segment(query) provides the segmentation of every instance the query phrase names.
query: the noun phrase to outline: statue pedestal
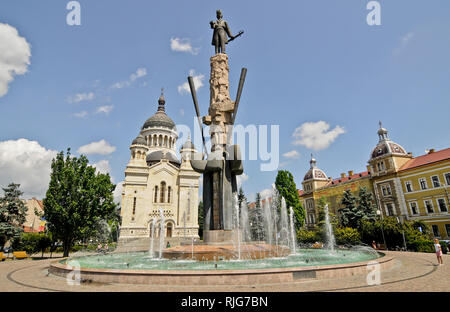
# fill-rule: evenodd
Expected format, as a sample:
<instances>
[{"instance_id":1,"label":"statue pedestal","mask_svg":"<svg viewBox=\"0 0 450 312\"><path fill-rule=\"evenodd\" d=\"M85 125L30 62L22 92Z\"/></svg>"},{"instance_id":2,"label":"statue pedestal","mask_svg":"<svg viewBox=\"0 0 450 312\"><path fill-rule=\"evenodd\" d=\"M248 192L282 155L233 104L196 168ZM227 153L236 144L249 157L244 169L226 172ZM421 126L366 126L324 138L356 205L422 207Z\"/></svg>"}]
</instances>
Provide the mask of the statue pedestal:
<instances>
[{"instance_id":1,"label":"statue pedestal","mask_svg":"<svg viewBox=\"0 0 450 312\"><path fill-rule=\"evenodd\" d=\"M212 245L220 245L222 244L227 245L232 244L237 241L237 231L233 230L204 230L203 233L203 240L205 244Z\"/></svg>"}]
</instances>

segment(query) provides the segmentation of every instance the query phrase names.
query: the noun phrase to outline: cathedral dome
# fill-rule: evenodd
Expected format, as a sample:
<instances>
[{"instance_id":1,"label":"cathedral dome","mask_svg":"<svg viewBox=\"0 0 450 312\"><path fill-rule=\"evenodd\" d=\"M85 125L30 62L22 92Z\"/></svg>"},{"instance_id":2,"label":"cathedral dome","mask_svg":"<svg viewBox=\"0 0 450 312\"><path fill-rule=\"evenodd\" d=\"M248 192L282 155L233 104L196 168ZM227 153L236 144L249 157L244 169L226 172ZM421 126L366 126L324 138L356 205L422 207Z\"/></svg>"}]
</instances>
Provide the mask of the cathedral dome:
<instances>
[{"instance_id":1,"label":"cathedral dome","mask_svg":"<svg viewBox=\"0 0 450 312\"><path fill-rule=\"evenodd\" d=\"M178 166L182 163L178 160L178 159L174 154L170 152L159 151L155 151L150 153L149 153L146 158L147 163L149 163L149 165L153 165L153 164L161 161L162 160L167 160L171 163Z\"/></svg>"},{"instance_id":2,"label":"cathedral dome","mask_svg":"<svg viewBox=\"0 0 450 312\"><path fill-rule=\"evenodd\" d=\"M143 124L142 129L145 129L151 127L165 127L174 130L176 130L176 126L172 119L165 113L165 100L163 95L162 93L158 101L158 109L156 113L145 121L144 126Z\"/></svg>"},{"instance_id":3,"label":"cathedral dome","mask_svg":"<svg viewBox=\"0 0 450 312\"><path fill-rule=\"evenodd\" d=\"M190 139L189 137L188 140L182 145L181 150L186 149L190 149L195 150L195 146L194 145Z\"/></svg>"},{"instance_id":4,"label":"cathedral dome","mask_svg":"<svg viewBox=\"0 0 450 312\"><path fill-rule=\"evenodd\" d=\"M141 133L139 136L135 138L132 142L132 145L138 144L141 145L146 145L147 143L143 135Z\"/></svg>"},{"instance_id":5,"label":"cathedral dome","mask_svg":"<svg viewBox=\"0 0 450 312\"><path fill-rule=\"evenodd\" d=\"M303 180L305 181L310 180L327 180L327 175L320 169L316 166L316 159L312 157L310 161L310 168L308 171L305 175Z\"/></svg>"},{"instance_id":6,"label":"cathedral dome","mask_svg":"<svg viewBox=\"0 0 450 312\"><path fill-rule=\"evenodd\" d=\"M379 141L375 148L372 150L370 158L372 159L375 158L387 155L391 155L408 156L404 148L400 145L394 142L388 138L388 131L382 126L380 121L380 128L378 131Z\"/></svg>"}]
</instances>

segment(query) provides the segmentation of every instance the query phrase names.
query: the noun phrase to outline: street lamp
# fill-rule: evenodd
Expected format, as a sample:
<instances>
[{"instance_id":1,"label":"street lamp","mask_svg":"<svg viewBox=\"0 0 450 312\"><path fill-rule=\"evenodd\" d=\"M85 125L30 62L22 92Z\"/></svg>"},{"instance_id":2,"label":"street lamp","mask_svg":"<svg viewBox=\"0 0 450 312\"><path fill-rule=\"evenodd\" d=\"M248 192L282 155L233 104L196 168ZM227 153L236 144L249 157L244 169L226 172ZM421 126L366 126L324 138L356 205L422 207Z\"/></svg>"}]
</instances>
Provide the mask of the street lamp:
<instances>
[{"instance_id":1,"label":"street lamp","mask_svg":"<svg viewBox=\"0 0 450 312\"><path fill-rule=\"evenodd\" d=\"M377 210L376 212L379 217L380 215L381 224L381 228L383 240L386 250L388 250L384 234L382 219L382 217L381 210Z\"/></svg>"},{"instance_id":2,"label":"street lamp","mask_svg":"<svg viewBox=\"0 0 450 312\"><path fill-rule=\"evenodd\" d=\"M402 225L401 226L403 239L404 247L405 251L407 251L407 249L405 237L403 223L401 223L399 217L396 217L398 224Z\"/></svg>"}]
</instances>

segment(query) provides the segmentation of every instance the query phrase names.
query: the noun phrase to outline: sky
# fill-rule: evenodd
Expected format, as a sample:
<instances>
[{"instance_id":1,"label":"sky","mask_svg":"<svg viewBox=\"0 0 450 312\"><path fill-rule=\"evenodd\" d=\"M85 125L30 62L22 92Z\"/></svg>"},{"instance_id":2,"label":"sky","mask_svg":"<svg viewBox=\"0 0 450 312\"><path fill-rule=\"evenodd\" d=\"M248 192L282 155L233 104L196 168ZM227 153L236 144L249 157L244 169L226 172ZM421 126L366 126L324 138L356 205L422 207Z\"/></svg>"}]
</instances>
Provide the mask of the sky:
<instances>
[{"instance_id":1,"label":"sky","mask_svg":"<svg viewBox=\"0 0 450 312\"><path fill-rule=\"evenodd\" d=\"M48 185L51 159L69 147L74 155L85 154L100 172L109 172L114 182L120 185L130 156L129 146L146 120L156 112L158 98L163 86L167 113L178 125L196 127L192 99L184 84L188 75L195 76L201 113L206 116L209 103L209 58L214 54L209 21L214 20L217 8L221 10L233 33L244 30L243 35L227 45L230 69L230 93L234 100L242 66L248 69L236 123L244 125L279 125L279 166L272 171L261 171L262 158L244 161L245 176L240 180L249 200L253 200L256 192L266 192L274 181L278 170L290 170L299 189L313 153L318 165L328 176L335 177L350 170L365 172L370 153L377 143L378 122L388 129L390 138L416 156L424 154L427 148L444 149L450 146L450 86L450 2L446 0L417 1L413 0L379 1L381 25L368 25L367 16L372 10L366 7L370 0L336 1L314 0L290 1L285 0L235 1L197 0L193 1L101 0L92 1L80 0L80 25L67 25L67 15L74 10L65 8L70 1L0 0L0 186L5 187L11 182L20 183L25 197L43 198ZM178 147L187 139L180 136Z\"/></svg>"}]
</instances>

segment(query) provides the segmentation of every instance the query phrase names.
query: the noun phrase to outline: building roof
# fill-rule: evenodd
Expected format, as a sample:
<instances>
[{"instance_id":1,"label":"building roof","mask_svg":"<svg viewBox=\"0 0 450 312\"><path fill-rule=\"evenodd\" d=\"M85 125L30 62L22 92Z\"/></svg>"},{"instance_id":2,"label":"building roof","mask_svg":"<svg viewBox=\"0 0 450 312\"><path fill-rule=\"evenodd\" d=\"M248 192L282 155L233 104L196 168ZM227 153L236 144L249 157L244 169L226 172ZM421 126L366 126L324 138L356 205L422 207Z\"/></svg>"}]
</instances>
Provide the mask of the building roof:
<instances>
[{"instance_id":1,"label":"building roof","mask_svg":"<svg viewBox=\"0 0 450 312\"><path fill-rule=\"evenodd\" d=\"M165 100L163 95L162 93L158 101L158 109L156 113L152 116L146 120L146 121L142 127L142 130L151 127L164 127L176 130L176 128L175 124L171 118L166 114L165 109Z\"/></svg>"},{"instance_id":2,"label":"building roof","mask_svg":"<svg viewBox=\"0 0 450 312\"><path fill-rule=\"evenodd\" d=\"M365 177L370 175L369 171L365 171L363 172L354 174L350 176L347 176L343 178L337 178L331 181L327 184L327 186L336 185L360 178Z\"/></svg>"},{"instance_id":3,"label":"building roof","mask_svg":"<svg viewBox=\"0 0 450 312\"><path fill-rule=\"evenodd\" d=\"M450 148L449 148L438 151L431 150L428 154L423 155L413 158L407 162L401 167L399 171L403 171L422 166L434 163L445 160L450 159Z\"/></svg>"},{"instance_id":4,"label":"building roof","mask_svg":"<svg viewBox=\"0 0 450 312\"><path fill-rule=\"evenodd\" d=\"M371 152L370 159L388 155L409 156L403 147L389 139L388 134L388 130L382 127L381 121L380 123L380 129L378 130L379 142Z\"/></svg>"}]
</instances>

